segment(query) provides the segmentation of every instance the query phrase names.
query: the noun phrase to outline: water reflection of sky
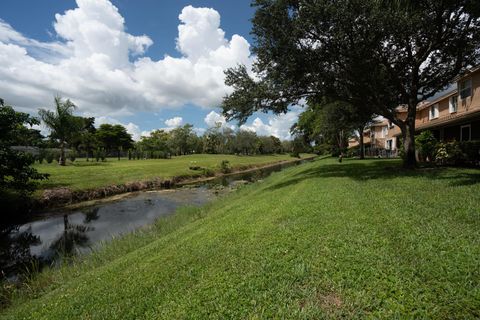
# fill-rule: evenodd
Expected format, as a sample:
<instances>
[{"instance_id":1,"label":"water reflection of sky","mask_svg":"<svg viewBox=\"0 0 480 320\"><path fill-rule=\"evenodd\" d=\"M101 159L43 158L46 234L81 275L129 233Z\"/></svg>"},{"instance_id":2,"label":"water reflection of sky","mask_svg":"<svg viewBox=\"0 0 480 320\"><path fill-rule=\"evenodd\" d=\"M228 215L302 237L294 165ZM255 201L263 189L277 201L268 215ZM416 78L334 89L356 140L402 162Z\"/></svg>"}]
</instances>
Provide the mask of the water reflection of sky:
<instances>
[{"instance_id":1,"label":"water reflection of sky","mask_svg":"<svg viewBox=\"0 0 480 320\"><path fill-rule=\"evenodd\" d=\"M104 204L100 206L82 209L68 213L66 222L63 213L59 212L47 218L25 224L20 228L20 232L30 229L31 233L40 238L40 244L30 246L31 254L39 257L51 254L51 246L68 231L74 228L87 238L86 242L78 243L75 247L76 251L84 252L99 242L111 239L112 237L130 232L140 227L151 224L160 217L172 214L179 206L190 205L201 205L210 200L213 196L211 191L205 188L195 188L191 189L180 189L172 191L143 192L118 201ZM67 223L67 231L65 226Z\"/></svg>"}]
</instances>

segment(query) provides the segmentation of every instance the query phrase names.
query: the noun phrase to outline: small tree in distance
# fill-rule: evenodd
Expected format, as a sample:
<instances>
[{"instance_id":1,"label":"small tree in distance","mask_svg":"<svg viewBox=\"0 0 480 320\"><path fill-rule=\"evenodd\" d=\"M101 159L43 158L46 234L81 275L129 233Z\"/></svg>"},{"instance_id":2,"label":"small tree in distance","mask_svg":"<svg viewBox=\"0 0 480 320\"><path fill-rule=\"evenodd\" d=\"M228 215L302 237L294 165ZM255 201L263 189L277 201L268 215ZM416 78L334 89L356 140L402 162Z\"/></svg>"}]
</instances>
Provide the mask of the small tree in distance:
<instances>
[{"instance_id":1,"label":"small tree in distance","mask_svg":"<svg viewBox=\"0 0 480 320\"><path fill-rule=\"evenodd\" d=\"M55 111L52 111L44 109L39 109L39 114L42 120L51 132L50 137L59 141L60 147L60 151L59 164L64 167L66 163L65 150L66 144L74 137L79 134L84 124L82 118L73 116L73 111L76 107L74 103L69 100L63 101L61 97L59 96L54 98L55 107Z\"/></svg>"}]
</instances>

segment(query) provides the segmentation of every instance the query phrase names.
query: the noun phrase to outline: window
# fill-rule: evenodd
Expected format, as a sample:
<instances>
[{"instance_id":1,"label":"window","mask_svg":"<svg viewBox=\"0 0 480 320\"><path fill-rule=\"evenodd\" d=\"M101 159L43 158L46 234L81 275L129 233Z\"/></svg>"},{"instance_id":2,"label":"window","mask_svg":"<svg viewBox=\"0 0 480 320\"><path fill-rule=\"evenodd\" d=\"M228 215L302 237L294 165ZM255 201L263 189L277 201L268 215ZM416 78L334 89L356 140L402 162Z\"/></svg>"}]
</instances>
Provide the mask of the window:
<instances>
[{"instance_id":1,"label":"window","mask_svg":"<svg viewBox=\"0 0 480 320\"><path fill-rule=\"evenodd\" d=\"M382 128L382 138L385 138L388 134L388 128L389 127L385 126L383 127Z\"/></svg>"},{"instance_id":2,"label":"window","mask_svg":"<svg viewBox=\"0 0 480 320\"><path fill-rule=\"evenodd\" d=\"M393 141L394 140L390 139L386 141L386 149L388 150L392 150L393 148Z\"/></svg>"},{"instance_id":3,"label":"window","mask_svg":"<svg viewBox=\"0 0 480 320\"><path fill-rule=\"evenodd\" d=\"M468 125L461 126L460 131L461 129L460 136L460 140L463 141L470 141L471 139L471 126L470 124Z\"/></svg>"},{"instance_id":4,"label":"window","mask_svg":"<svg viewBox=\"0 0 480 320\"><path fill-rule=\"evenodd\" d=\"M458 95L453 95L455 96L451 96L449 100L449 111L450 113L454 113L457 112L458 106Z\"/></svg>"},{"instance_id":5,"label":"window","mask_svg":"<svg viewBox=\"0 0 480 320\"><path fill-rule=\"evenodd\" d=\"M460 95L461 99L465 99L470 96L471 96L472 90L472 83L470 79L468 80L462 81L460 84Z\"/></svg>"},{"instance_id":6,"label":"window","mask_svg":"<svg viewBox=\"0 0 480 320\"><path fill-rule=\"evenodd\" d=\"M438 118L439 114L439 106L438 104L434 104L434 105L430 107L429 114L429 120L435 119Z\"/></svg>"}]
</instances>

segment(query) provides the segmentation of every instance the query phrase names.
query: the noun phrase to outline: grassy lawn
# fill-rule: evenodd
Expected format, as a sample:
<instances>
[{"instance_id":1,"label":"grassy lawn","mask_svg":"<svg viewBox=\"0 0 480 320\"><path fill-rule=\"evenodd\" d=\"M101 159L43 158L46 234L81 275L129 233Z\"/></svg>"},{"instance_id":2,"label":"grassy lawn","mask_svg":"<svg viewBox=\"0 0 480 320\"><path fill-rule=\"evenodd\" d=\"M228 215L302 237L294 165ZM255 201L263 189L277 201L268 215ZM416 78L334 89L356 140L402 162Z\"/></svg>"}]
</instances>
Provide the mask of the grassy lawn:
<instances>
[{"instance_id":1,"label":"grassy lawn","mask_svg":"<svg viewBox=\"0 0 480 320\"><path fill-rule=\"evenodd\" d=\"M58 319L153 319L206 318L217 319L304 318L424 318L441 319L480 318L480 171L465 169L423 169L403 172L397 160L345 160L341 165L330 158L305 164L274 174L262 182L247 186L200 209L184 209L173 217L161 220L153 227L111 242L98 252L73 266L43 273L29 286L30 294L17 297L12 306L1 315L5 318Z\"/></svg>"},{"instance_id":2,"label":"grassy lawn","mask_svg":"<svg viewBox=\"0 0 480 320\"><path fill-rule=\"evenodd\" d=\"M83 159L76 160L74 163L67 161L68 165L64 167L59 166L55 161L50 164L45 163L34 165L40 172L52 174L49 179L42 182L40 186L42 189L58 187L68 187L75 190L99 187L128 182L152 179L156 177L169 178L169 177L185 175L200 175L200 171L193 171L188 168L193 165L218 170L221 160L228 160L233 167L237 167L249 165L264 164L286 160L291 160L295 159L287 155L245 156L201 154L202 155L191 155L175 157L171 159L137 160L130 161L126 159L117 160L116 158L110 158L105 162L97 162L93 161L87 162Z\"/></svg>"}]
</instances>

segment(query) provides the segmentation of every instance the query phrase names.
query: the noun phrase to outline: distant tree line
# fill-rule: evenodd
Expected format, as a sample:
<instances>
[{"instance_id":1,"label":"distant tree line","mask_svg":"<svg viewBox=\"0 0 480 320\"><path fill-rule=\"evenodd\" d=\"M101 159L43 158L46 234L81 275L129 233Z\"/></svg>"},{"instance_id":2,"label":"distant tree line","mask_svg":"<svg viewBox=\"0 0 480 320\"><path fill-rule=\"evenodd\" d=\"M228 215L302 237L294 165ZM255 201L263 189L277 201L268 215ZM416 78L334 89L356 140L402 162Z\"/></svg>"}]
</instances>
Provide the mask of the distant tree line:
<instances>
[{"instance_id":1,"label":"distant tree line","mask_svg":"<svg viewBox=\"0 0 480 320\"><path fill-rule=\"evenodd\" d=\"M67 160L74 161L79 157L83 157L90 161L104 161L108 157L126 157L130 160L168 158L174 156L203 153L214 154L228 154L249 155L290 153L295 156L300 153L313 151L310 145L303 137L299 137L291 141L282 141L278 138L273 136L259 136L255 132L240 129L236 131L219 124L209 129L201 136L196 134L193 125L188 124L169 130L160 129L152 132L147 136L142 136L139 141L134 141L132 135L128 133L125 127L119 124L102 124L96 128L94 117L82 117L74 115L75 105L71 100L55 97L53 110L39 109L39 118L51 132L46 138L41 134L40 130L21 126L16 143L18 147L38 147L35 157L40 162L45 161L49 163L55 160L61 165L65 165Z\"/></svg>"},{"instance_id":2,"label":"distant tree line","mask_svg":"<svg viewBox=\"0 0 480 320\"><path fill-rule=\"evenodd\" d=\"M150 158L160 158L197 153L218 154L235 154L244 155L267 154L294 153L307 152L311 149L309 145L305 144L295 144L291 141L282 141L278 138L273 136L259 136L253 132L245 130L241 130L235 131L230 128L218 125L207 130L203 136L197 136L193 129L193 125L187 124L169 131L161 130L154 131L148 136L142 137L140 141L136 142L133 149L129 153L129 159Z\"/></svg>"}]
</instances>

